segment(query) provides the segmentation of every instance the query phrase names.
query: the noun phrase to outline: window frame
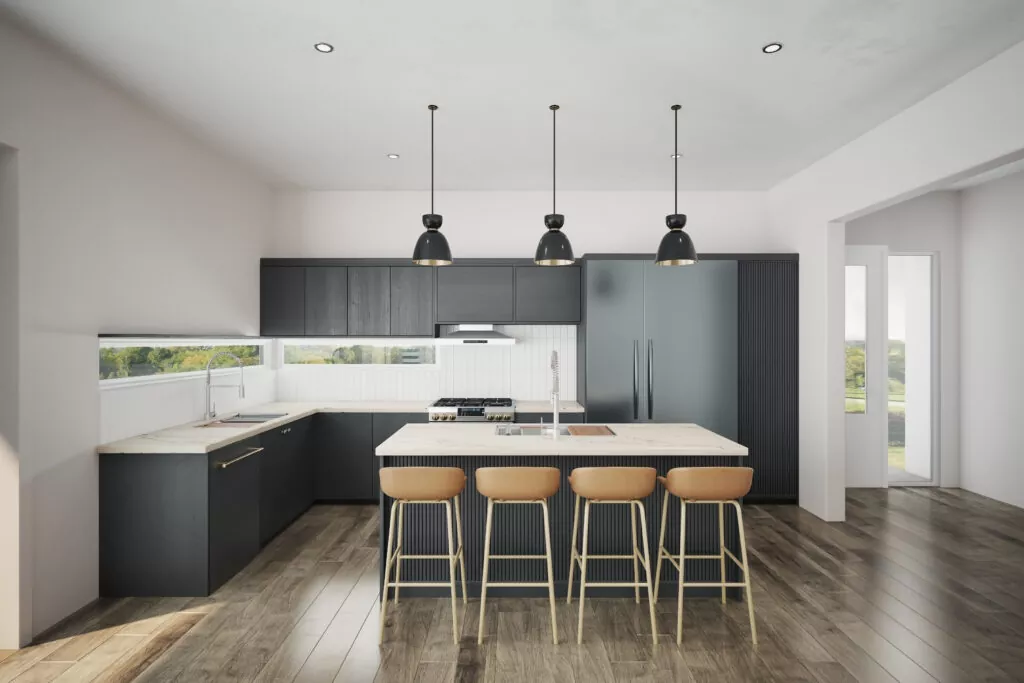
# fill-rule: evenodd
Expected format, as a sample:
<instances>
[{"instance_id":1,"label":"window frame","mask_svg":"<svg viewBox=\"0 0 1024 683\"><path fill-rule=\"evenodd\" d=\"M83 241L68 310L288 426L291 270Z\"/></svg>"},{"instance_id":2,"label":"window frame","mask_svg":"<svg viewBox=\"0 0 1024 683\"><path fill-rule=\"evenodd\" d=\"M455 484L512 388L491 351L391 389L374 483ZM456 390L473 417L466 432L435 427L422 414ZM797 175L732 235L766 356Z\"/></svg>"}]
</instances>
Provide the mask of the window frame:
<instances>
[{"instance_id":1,"label":"window frame","mask_svg":"<svg viewBox=\"0 0 1024 683\"><path fill-rule=\"evenodd\" d=\"M337 337L333 338L282 338L276 340L275 359L278 368L314 367L321 368L327 367L336 368L341 367L366 369L370 368L385 369L402 368L408 370L413 368L422 369L437 369L440 364L440 346L435 338L429 337ZM338 347L364 345L389 347L428 346L435 347L434 359L432 363L404 364L400 363L333 364L303 363L286 363L284 359L286 346L332 346Z\"/></svg>"},{"instance_id":2,"label":"window frame","mask_svg":"<svg viewBox=\"0 0 1024 683\"><path fill-rule=\"evenodd\" d=\"M258 365L245 366L245 373L263 373L273 369L274 349L275 340L266 338L220 338L172 337L102 337L98 337L98 350L105 347L124 348L143 346L150 347L189 346L260 346L260 361ZM132 377L97 379L100 391L152 384L194 380L198 378L205 378L207 372L203 370L174 373L162 373ZM210 369L210 377L237 375L238 367Z\"/></svg>"}]
</instances>

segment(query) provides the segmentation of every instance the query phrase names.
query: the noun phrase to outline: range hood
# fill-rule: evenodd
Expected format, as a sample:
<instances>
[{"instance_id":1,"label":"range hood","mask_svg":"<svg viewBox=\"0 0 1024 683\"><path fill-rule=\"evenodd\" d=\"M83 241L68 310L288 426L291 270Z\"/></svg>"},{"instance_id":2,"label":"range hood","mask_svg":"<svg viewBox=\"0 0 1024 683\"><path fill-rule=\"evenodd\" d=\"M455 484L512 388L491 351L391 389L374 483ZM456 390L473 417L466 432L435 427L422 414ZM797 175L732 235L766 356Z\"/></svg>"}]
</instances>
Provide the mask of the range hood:
<instances>
[{"instance_id":1,"label":"range hood","mask_svg":"<svg viewBox=\"0 0 1024 683\"><path fill-rule=\"evenodd\" d=\"M494 325L486 324L466 324L458 326L452 331L436 340L437 345L510 345L516 343L516 339L495 330Z\"/></svg>"}]
</instances>

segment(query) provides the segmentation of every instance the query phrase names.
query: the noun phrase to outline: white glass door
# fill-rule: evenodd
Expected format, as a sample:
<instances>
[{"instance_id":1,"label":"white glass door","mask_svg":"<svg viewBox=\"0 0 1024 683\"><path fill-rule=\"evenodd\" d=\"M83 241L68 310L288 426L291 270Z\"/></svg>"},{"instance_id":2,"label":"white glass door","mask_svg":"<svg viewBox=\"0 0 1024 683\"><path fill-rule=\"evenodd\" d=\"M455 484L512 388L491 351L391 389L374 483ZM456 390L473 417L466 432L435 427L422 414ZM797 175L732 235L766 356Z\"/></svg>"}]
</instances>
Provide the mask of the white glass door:
<instances>
[{"instance_id":1,"label":"white glass door","mask_svg":"<svg viewBox=\"0 0 1024 683\"><path fill-rule=\"evenodd\" d=\"M846 483L848 487L878 488L887 486L889 479L886 464L888 443L887 424L887 314L886 286L888 249L883 246L846 246L845 331Z\"/></svg>"},{"instance_id":2,"label":"white glass door","mask_svg":"<svg viewBox=\"0 0 1024 683\"><path fill-rule=\"evenodd\" d=\"M888 480L890 485L930 485L936 480L934 461L934 400L937 389L935 360L937 356L935 347L934 262L932 254L889 254L887 278L888 332L887 366L888 380Z\"/></svg>"}]
</instances>

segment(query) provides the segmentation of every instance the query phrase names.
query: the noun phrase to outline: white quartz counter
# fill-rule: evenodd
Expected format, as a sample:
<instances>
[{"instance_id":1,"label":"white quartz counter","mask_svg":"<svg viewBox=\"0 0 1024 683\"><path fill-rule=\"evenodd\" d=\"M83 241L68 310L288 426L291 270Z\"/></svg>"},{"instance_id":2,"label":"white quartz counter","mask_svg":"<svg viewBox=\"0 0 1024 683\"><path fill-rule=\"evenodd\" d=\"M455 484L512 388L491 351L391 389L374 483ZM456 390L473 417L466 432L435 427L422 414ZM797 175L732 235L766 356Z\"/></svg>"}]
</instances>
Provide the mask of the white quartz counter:
<instances>
[{"instance_id":1,"label":"white quartz counter","mask_svg":"<svg viewBox=\"0 0 1024 683\"><path fill-rule=\"evenodd\" d=\"M245 409L243 413L286 414L282 417L259 424L201 427L203 421L189 423L101 445L95 451L100 454L136 453L141 454L182 453L207 453L317 413L415 413L426 412L432 401L340 401L336 402L276 402ZM517 411L522 412L550 412L551 403L543 401L517 401ZM584 412L583 406L574 402L561 402L559 412ZM219 417L229 417L235 413L227 413Z\"/></svg>"},{"instance_id":2,"label":"white quartz counter","mask_svg":"<svg viewBox=\"0 0 1024 683\"><path fill-rule=\"evenodd\" d=\"M501 436L496 434L495 425L486 423L407 424L376 449L376 456L474 456L509 455L572 456L595 455L630 456L747 456L748 448L695 424L607 424L616 436L561 436L556 439L540 436Z\"/></svg>"}]
</instances>

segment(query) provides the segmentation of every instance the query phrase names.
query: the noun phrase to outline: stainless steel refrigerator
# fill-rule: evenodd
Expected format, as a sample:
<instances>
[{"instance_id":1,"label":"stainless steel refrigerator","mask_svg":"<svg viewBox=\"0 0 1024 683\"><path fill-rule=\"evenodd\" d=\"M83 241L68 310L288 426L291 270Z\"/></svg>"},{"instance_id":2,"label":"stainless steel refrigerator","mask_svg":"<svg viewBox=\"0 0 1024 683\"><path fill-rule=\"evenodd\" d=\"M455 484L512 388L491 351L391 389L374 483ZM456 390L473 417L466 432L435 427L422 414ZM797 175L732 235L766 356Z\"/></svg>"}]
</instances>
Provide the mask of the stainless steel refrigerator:
<instances>
[{"instance_id":1,"label":"stainless steel refrigerator","mask_svg":"<svg viewBox=\"0 0 1024 683\"><path fill-rule=\"evenodd\" d=\"M738 406L738 268L735 260L705 260L691 266L671 267L656 266L651 260L615 256L587 258L585 265L585 401L588 423L655 422L693 422L729 438L737 439Z\"/></svg>"}]
</instances>

